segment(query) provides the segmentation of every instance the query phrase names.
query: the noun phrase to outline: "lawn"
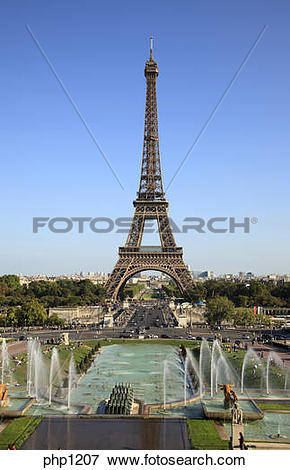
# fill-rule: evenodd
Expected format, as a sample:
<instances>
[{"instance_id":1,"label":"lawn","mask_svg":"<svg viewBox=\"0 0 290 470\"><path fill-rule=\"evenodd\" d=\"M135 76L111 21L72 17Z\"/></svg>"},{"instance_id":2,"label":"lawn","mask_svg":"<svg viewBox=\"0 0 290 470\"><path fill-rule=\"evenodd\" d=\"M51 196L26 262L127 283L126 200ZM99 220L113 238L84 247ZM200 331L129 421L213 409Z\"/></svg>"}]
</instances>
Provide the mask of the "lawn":
<instances>
[{"instance_id":1,"label":"lawn","mask_svg":"<svg viewBox=\"0 0 290 470\"><path fill-rule=\"evenodd\" d=\"M192 449L197 450L219 450L228 449L228 441L221 439L216 429L214 421L210 420L191 419L187 419L187 423Z\"/></svg>"},{"instance_id":2,"label":"lawn","mask_svg":"<svg viewBox=\"0 0 290 470\"><path fill-rule=\"evenodd\" d=\"M290 403L282 403L284 402L278 403L264 403L258 402L258 405L261 410L265 411L267 410L272 411L278 411L283 410L290 411Z\"/></svg>"},{"instance_id":3,"label":"lawn","mask_svg":"<svg viewBox=\"0 0 290 470\"><path fill-rule=\"evenodd\" d=\"M36 428L38 426L42 419L41 417L19 417L21 418L16 418L8 424L0 434L0 449L7 449L9 444L15 444L16 449L20 449L23 444Z\"/></svg>"},{"instance_id":4,"label":"lawn","mask_svg":"<svg viewBox=\"0 0 290 470\"><path fill-rule=\"evenodd\" d=\"M143 340L137 339L116 339L100 340L90 341L86 342L86 344L91 343L100 343L101 346L106 346L114 344L120 344L124 343L131 344L142 344L146 343L150 344L173 345L171 346L177 347L182 344L186 347L188 348L192 347L196 347L199 342L190 340L174 339L159 339L155 338L157 339L147 339Z\"/></svg>"}]
</instances>

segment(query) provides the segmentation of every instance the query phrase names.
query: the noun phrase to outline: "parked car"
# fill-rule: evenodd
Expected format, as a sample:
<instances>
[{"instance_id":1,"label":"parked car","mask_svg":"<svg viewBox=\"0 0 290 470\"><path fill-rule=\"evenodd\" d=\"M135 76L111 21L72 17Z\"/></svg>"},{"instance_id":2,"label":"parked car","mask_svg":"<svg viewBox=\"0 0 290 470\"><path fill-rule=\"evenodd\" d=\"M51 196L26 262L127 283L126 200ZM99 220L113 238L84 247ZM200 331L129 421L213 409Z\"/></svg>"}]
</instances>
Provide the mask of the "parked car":
<instances>
[{"instance_id":1,"label":"parked car","mask_svg":"<svg viewBox=\"0 0 290 470\"><path fill-rule=\"evenodd\" d=\"M243 334L242 337L242 339L250 339L250 336L246 334Z\"/></svg>"}]
</instances>

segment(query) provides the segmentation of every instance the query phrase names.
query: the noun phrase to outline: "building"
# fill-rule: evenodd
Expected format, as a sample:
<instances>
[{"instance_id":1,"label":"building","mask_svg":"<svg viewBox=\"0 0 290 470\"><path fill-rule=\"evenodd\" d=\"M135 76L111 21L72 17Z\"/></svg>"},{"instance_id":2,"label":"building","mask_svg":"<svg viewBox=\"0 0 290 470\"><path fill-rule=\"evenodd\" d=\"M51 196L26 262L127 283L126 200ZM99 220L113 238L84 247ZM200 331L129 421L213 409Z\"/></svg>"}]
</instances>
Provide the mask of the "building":
<instances>
[{"instance_id":1,"label":"building","mask_svg":"<svg viewBox=\"0 0 290 470\"><path fill-rule=\"evenodd\" d=\"M103 318L103 306L78 306L76 307L59 307L49 308L49 317L56 315L67 323L77 322L82 323L99 323Z\"/></svg>"}]
</instances>

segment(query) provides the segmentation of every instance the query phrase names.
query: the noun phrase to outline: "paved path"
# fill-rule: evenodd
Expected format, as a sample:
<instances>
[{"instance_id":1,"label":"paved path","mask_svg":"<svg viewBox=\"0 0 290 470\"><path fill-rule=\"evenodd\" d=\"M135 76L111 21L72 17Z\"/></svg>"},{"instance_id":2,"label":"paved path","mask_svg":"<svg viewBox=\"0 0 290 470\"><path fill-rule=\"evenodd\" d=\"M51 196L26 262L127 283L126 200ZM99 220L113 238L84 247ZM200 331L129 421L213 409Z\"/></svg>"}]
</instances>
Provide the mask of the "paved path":
<instances>
[{"instance_id":1,"label":"paved path","mask_svg":"<svg viewBox=\"0 0 290 470\"><path fill-rule=\"evenodd\" d=\"M274 346L259 344L253 344L255 345L251 348L257 353L259 353L263 352L263 357L266 361L270 351L274 351L275 352L279 355L283 362L286 369L290 370L290 351L284 351L284 350Z\"/></svg>"},{"instance_id":2,"label":"paved path","mask_svg":"<svg viewBox=\"0 0 290 470\"><path fill-rule=\"evenodd\" d=\"M8 344L8 351L10 355L15 356L19 354L25 353L27 350L27 342L25 341L19 341L19 342Z\"/></svg>"}]
</instances>

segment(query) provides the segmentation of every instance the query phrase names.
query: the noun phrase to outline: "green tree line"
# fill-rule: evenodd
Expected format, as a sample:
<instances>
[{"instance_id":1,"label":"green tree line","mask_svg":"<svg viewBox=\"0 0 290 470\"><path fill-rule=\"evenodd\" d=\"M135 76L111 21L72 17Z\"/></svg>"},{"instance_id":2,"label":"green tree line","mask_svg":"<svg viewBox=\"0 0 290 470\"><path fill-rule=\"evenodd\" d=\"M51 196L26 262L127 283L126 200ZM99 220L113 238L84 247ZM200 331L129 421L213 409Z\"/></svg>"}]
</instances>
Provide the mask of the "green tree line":
<instances>
[{"instance_id":1,"label":"green tree line","mask_svg":"<svg viewBox=\"0 0 290 470\"><path fill-rule=\"evenodd\" d=\"M187 290L184 295L185 299L195 303L202 300L208 301L216 297L226 297L233 303L235 307L246 307L259 306L270 307L286 307L290 308L290 283L278 284L271 282L262 282L258 280L253 280L245 282L239 282L212 280L209 280L202 283L197 282L194 288ZM181 293L175 283L173 282L167 286L163 286L163 290L171 297L181 297Z\"/></svg>"},{"instance_id":2,"label":"green tree line","mask_svg":"<svg viewBox=\"0 0 290 470\"><path fill-rule=\"evenodd\" d=\"M0 325L13 326L20 326L41 325L48 322L57 324L58 318L47 320L47 308L52 307L66 306L69 307L91 305L95 305L105 300L106 292L103 286L94 284L88 279L78 281L62 279L54 281L34 281L27 285L21 285L18 276L14 275L5 275L0 277Z\"/></svg>"}]
</instances>

